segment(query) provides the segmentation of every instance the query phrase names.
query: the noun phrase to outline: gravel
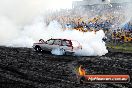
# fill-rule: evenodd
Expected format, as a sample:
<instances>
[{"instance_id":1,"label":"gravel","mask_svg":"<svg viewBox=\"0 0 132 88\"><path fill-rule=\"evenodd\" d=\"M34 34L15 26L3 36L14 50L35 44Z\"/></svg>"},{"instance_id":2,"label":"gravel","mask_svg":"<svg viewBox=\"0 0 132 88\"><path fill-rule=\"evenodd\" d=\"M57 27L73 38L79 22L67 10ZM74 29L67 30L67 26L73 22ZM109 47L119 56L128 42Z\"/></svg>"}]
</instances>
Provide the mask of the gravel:
<instances>
[{"instance_id":1,"label":"gravel","mask_svg":"<svg viewBox=\"0 0 132 88\"><path fill-rule=\"evenodd\" d=\"M132 82L123 84L116 84L112 83L102 84L80 84L77 82L76 73L76 69L79 65L83 65L86 69L88 74L126 74L130 75L131 78L132 76L132 54L128 53L115 52L111 52L103 56L87 57L66 56L57 56L53 55L48 52L46 52L38 53L29 48L20 48L2 47L1 45L0 50L0 88L132 88Z\"/></svg>"}]
</instances>

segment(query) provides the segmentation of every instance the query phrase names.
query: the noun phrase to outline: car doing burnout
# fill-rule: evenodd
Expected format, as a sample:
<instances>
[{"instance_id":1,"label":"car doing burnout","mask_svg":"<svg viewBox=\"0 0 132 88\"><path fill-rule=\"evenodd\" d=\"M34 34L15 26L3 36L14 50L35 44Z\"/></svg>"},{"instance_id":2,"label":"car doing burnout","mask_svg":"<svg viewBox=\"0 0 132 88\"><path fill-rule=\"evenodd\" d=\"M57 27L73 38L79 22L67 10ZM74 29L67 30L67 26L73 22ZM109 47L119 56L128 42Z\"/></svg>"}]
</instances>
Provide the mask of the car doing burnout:
<instances>
[{"instance_id":1,"label":"car doing burnout","mask_svg":"<svg viewBox=\"0 0 132 88\"><path fill-rule=\"evenodd\" d=\"M62 54L73 53L71 54L75 53L75 51L82 49L82 47L78 41L71 40L65 39L50 39L46 41L45 41L42 39L40 39L38 43L34 43L33 45L33 49L34 47L35 51L39 52L42 51L51 51L57 49L58 49L64 53Z\"/></svg>"}]
</instances>

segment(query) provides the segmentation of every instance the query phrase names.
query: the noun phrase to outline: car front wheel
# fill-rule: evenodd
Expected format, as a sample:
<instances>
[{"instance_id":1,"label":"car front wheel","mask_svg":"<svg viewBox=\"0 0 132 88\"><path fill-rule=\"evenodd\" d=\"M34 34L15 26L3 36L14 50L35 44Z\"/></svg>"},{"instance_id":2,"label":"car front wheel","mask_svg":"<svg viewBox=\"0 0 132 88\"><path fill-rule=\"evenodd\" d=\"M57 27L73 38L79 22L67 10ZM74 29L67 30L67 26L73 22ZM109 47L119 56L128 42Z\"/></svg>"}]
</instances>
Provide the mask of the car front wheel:
<instances>
[{"instance_id":1,"label":"car front wheel","mask_svg":"<svg viewBox=\"0 0 132 88\"><path fill-rule=\"evenodd\" d=\"M36 46L35 48L36 52L41 52L42 50L40 46Z\"/></svg>"}]
</instances>

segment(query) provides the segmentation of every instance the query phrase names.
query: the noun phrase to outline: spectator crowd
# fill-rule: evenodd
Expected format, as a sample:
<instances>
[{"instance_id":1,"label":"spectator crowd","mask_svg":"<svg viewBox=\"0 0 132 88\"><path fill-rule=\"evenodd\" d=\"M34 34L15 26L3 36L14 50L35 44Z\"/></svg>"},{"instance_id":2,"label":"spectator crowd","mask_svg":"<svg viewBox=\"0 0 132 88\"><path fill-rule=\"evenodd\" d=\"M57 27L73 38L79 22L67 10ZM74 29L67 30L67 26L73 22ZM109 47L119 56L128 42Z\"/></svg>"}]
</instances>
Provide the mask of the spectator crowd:
<instances>
[{"instance_id":1,"label":"spectator crowd","mask_svg":"<svg viewBox=\"0 0 132 88\"><path fill-rule=\"evenodd\" d=\"M132 20L130 16L129 20L126 14L124 9L120 8L118 8L122 6L116 6L118 7L113 7L101 8L98 7L98 8L91 9L87 8L78 8L74 9L62 10L54 12L51 14L47 15L46 19L45 20L47 24L48 25L51 21L55 20L59 22L62 25L63 29L72 29L70 30L74 29L85 32L90 31L97 31L101 29L105 31L106 33L111 32L115 32L113 31L120 32L118 31L122 32L126 31L130 33L132 33Z\"/></svg>"}]
</instances>

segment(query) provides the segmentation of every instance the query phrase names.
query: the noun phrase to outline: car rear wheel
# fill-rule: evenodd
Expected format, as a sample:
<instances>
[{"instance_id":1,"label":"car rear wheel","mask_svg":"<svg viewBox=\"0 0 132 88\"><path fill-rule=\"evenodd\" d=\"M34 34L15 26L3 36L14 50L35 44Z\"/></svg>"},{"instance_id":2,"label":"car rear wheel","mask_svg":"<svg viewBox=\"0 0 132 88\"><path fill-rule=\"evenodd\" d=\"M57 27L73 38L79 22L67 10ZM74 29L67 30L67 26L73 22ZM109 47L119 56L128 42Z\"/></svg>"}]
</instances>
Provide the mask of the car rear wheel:
<instances>
[{"instance_id":1,"label":"car rear wheel","mask_svg":"<svg viewBox=\"0 0 132 88\"><path fill-rule=\"evenodd\" d=\"M62 53L62 55L65 55L66 54L65 49L61 48L60 50Z\"/></svg>"},{"instance_id":2,"label":"car rear wheel","mask_svg":"<svg viewBox=\"0 0 132 88\"><path fill-rule=\"evenodd\" d=\"M37 52L41 52L42 50L40 46L35 46L36 53Z\"/></svg>"}]
</instances>

